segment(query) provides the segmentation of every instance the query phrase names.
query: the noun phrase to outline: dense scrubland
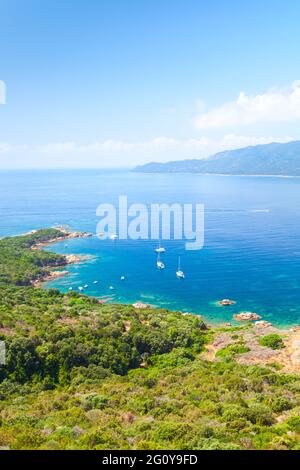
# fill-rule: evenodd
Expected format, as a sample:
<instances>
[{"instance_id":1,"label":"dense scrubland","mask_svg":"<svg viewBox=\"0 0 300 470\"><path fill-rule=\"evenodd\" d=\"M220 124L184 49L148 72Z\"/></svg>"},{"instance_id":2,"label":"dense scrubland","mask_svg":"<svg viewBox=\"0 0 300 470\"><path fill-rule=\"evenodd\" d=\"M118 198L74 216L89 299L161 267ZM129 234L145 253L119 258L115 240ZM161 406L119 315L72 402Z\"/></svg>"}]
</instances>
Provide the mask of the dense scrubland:
<instances>
[{"instance_id":1,"label":"dense scrubland","mask_svg":"<svg viewBox=\"0 0 300 470\"><path fill-rule=\"evenodd\" d=\"M214 361L208 360L203 353L217 333L216 329L207 328L200 317L157 309L137 309L128 305L101 304L97 299L71 292L66 295L56 290L46 290L32 287L32 281L43 278L51 267L64 265L65 257L31 248L38 242L44 242L62 235L58 230L51 229L24 236L0 240L0 338L6 344L6 364L0 367L0 447L12 449L300 449L300 376L282 373L278 364L263 366L248 366L239 364L235 358L246 350L242 342L222 350ZM278 338L265 339L266 347L282 346ZM232 327L223 330L235 337L235 332L240 329Z\"/></svg>"}]
</instances>

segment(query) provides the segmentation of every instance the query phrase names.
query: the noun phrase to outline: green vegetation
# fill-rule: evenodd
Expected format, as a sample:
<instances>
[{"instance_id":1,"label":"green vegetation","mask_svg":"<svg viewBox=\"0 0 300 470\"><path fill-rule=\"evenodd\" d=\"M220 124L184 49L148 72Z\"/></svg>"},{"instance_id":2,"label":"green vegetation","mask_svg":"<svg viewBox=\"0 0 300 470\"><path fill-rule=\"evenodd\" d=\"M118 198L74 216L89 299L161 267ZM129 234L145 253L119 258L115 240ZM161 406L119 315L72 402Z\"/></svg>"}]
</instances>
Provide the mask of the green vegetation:
<instances>
[{"instance_id":1,"label":"green vegetation","mask_svg":"<svg viewBox=\"0 0 300 470\"><path fill-rule=\"evenodd\" d=\"M237 342L229 345L221 349L217 352L216 356L222 358L231 358L239 354L247 353L250 349L241 342Z\"/></svg>"},{"instance_id":2,"label":"green vegetation","mask_svg":"<svg viewBox=\"0 0 300 470\"><path fill-rule=\"evenodd\" d=\"M201 350L204 340L204 323L196 317L185 319L180 313L168 314L164 311L155 311L147 310L140 312L129 306L100 305L96 299L86 297L73 293L64 296L55 290L44 291L31 288L7 288L0 290L1 326L6 335L7 355L7 365L1 369L0 378L12 380L22 384L30 381L43 383L50 387L70 384L71 376L78 372L88 374L88 370L76 370L79 367L103 373L103 369L123 376L131 369L139 367L142 362L151 361L153 356L168 353L178 348L186 353L182 357L192 357Z\"/></svg>"},{"instance_id":3,"label":"green vegetation","mask_svg":"<svg viewBox=\"0 0 300 470\"><path fill-rule=\"evenodd\" d=\"M8 285L12 284L21 286L30 285L32 280L40 279L48 270L48 267L60 266L65 264L65 259L63 256L48 252L39 250L32 251L31 247L38 242L43 243L49 240L61 237L63 233L55 229L44 229L26 236L22 236L0 239L0 285L4 284Z\"/></svg>"},{"instance_id":4,"label":"green vegetation","mask_svg":"<svg viewBox=\"0 0 300 470\"><path fill-rule=\"evenodd\" d=\"M35 289L29 284L36 276L41 277L48 270L45 255L52 266L64 264L64 257L31 250L32 244L47 237L59 236L57 232L42 231L33 235L0 240L1 277L0 296L0 340L6 341L7 363L0 367L0 447L15 449L300 449L300 376L283 374L266 367L244 366L235 362L235 355L245 352L246 346L240 341L220 351L218 361L212 362L204 360L201 353L214 334L198 317L162 310L137 310L130 306L101 304L95 299L72 292L66 295L54 290Z\"/></svg>"},{"instance_id":5,"label":"green vegetation","mask_svg":"<svg viewBox=\"0 0 300 470\"><path fill-rule=\"evenodd\" d=\"M280 349L284 348L284 344L282 338L277 334L273 333L265 336L260 339L260 341L259 341L262 346L268 347L274 350Z\"/></svg>"}]
</instances>

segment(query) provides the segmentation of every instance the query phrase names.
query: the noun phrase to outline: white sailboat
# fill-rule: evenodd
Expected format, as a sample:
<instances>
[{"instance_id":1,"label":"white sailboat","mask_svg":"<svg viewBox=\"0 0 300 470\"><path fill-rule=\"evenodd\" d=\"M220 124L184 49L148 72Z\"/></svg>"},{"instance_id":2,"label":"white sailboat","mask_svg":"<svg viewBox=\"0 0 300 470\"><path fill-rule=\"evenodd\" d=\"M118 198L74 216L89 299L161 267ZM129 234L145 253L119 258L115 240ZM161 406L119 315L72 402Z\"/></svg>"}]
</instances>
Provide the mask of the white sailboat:
<instances>
[{"instance_id":1,"label":"white sailboat","mask_svg":"<svg viewBox=\"0 0 300 470\"><path fill-rule=\"evenodd\" d=\"M178 263L178 268L176 272L176 274L177 278L184 279L185 277L185 275L183 271L181 270L180 265L180 258L179 256Z\"/></svg>"},{"instance_id":2,"label":"white sailboat","mask_svg":"<svg viewBox=\"0 0 300 470\"><path fill-rule=\"evenodd\" d=\"M164 269L165 267L164 263L160 260L160 256L158 253L157 262L157 268L160 269Z\"/></svg>"},{"instance_id":3,"label":"white sailboat","mask_svg":"<svg viewBox=\"0 0 300 470\"><path fill-rule=\"evenodd\" d=\"M161 247L161 244L159 239L159 245L157 249L156 247L155 251L158 253L163 253L167 250L163 247Z\"/></svg>"}]
</instances>

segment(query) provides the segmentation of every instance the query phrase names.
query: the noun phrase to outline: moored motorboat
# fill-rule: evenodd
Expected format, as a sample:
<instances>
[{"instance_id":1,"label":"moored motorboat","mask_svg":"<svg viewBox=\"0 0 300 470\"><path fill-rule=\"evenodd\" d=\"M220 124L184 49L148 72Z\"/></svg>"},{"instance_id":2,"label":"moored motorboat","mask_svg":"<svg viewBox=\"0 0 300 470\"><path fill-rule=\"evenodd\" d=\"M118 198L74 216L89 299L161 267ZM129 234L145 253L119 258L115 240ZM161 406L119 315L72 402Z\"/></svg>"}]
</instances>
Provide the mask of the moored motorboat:
<instances>
[{"instance_id":1,"label":"moored motorboat","mask_svg":"<svg viewBox=\"0 0 300 470\"><path fill-rule=\"evenodd\" d=\"M159 239L159 245L157 249L156 247L155 251L158 253L163 253L167 250L163 247L161 247L161 244Z\"/></svg>"}]
</instances>

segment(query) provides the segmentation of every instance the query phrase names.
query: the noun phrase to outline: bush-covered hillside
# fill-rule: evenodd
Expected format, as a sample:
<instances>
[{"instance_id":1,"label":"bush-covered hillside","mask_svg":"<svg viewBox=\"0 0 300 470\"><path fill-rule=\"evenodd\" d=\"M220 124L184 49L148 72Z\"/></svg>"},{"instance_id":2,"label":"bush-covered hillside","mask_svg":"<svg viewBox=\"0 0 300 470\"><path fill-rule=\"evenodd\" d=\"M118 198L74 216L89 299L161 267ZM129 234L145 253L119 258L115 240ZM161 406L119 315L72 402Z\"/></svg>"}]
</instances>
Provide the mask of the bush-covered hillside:
<instances>
[{"instance_id":1,"label":"bush-covered hillside","mask_svg":"<svg viewBox=\"0 0 300 470\"><path fill-rule=\"evenodd\" d=\"M123 376L131 369L138 367L154 355L168 353L177 348L185 349L187 355L191 356L201 351L204 340L204 323L198 318L192 316L188 319L179 314L148 310L138 311L130 306L101 305L96 299L81 296L76 293L71 293L65 296L54 290L45 291L31 288L8 288L0 290L0 310L1 314L0 327L6 337L7 355L7 365L1 368L0 378L15 381L22 384L29 381L42 382L47 388L59 385L68 385L75 368L85 368L99 371L103 369Z\"/></svg>"},{"instance_id":2,"label":"bush-covered hillside","mask_svg":"<svg viewBox=\"0 0 300 470\"><path fill-rule=\"evenodd\" d=\"M10 263L0 289L0 340L5 341L7 351L6 364L0 367L0 447L16 449L300 449L300 376L281 374L273 367L242 366L235 361L236 355L221 355L215 363L203 359L202 351L216 333L207 328L199 317L160 310L137 310L131 306L101 304L95 299L72 292L66 295L54 290L35 289L25 284L43 272L47 263L40 265L41 252L31 250L32 238L18 237L0 241L0 257ZM26 269L17 266L19 258ZM19 257L14 257L15 249L19 251ZM35 261L39 268L35 272Z\"/></svg>"},{"instance_id":3,"label":"bush-covered hillside","mask_svg":"<svg viewBox=\"0 0 300 470\"><path fill-rule=\"evenodd\" d=\"M29 285L32 280L38 279L44 274L48 267L52 267L65 264L65 259L63 256L44 251L34 251L30 248L37 242L42 243L65 235L57 229L45 229L28 235L5 238L0 240L0 284Z\"/></svg>"}]
</instances>

